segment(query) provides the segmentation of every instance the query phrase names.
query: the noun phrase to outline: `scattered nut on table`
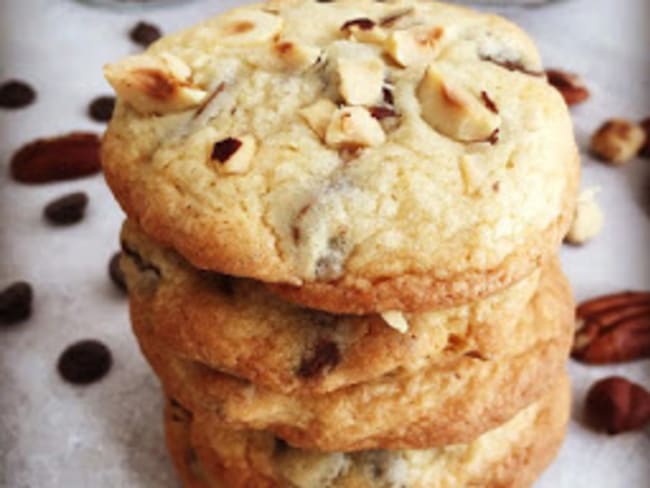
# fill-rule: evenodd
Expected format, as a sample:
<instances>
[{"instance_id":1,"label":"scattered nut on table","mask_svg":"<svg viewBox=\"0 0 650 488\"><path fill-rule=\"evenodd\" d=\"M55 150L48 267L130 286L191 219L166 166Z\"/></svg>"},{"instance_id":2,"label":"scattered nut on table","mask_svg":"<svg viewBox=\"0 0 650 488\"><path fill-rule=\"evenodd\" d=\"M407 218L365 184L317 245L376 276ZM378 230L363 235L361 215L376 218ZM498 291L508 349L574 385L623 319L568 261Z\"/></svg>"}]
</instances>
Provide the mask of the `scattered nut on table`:
<instances>
[{"instance_id":1,"label":"scattered nut on table","mask_svg":"<svg viewBox=\"0 0 650 488\"><path fill-rule=\"evenodd\" d=\"M640 385L633 383L622 377L615 376L603 379L595 383L590 389L587 395L585 404L586 416L590 424L597 429L605 429L611 436L622 432L642 429L650 420L650 393Z\"/></svg>"},{"instance_id":2,"label":"scattered nut on table","mask_svg":"<svg viewBox=\"0 0 650 488\"><path fill-rule=\"evenodd\" d=\"M576 318L577 326L571 356L578 361L589 364L611 364L637 360L650 357L650 291L624 291L611 294L598 296L581 303L576 309Z\"/></svg>"},{"instance_id":3,"label":"scattered nut on table","mask_svg":"<svg viewBox=\"0 0 650 488\"><path fill-rule=\"evenodd\" d=\"M591 150L596 156L605 161L617 165L621 165L627 162L636 156L643 146L646 140L646 135L644 129L638 124L628 120L619 118L614 118L605 122L593 135L591 141Z\"/></svg>"},{"instance_id":4,"label":"scattered nut on table","mask_svg":"<svg viewBox=\"0 0 650 488\"><path fill-rule=\"evenodd\" d=\"M566 236L565 241L571 244L580 245L590 240L598 234L602 229L604 222L604 217L603 213L595 199L597 189L592 188L582 191L579 197L574 212L573 220Z\"/></svg>"}]
</instances>

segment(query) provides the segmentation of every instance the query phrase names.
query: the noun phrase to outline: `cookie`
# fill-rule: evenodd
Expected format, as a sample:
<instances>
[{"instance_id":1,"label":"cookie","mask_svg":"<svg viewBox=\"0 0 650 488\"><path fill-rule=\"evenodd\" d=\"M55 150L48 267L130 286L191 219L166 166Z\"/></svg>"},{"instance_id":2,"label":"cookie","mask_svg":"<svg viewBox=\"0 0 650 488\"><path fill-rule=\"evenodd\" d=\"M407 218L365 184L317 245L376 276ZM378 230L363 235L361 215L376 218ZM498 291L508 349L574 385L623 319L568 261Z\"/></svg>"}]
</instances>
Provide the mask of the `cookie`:
<instances>
[{"instance_id":1,"label":"cookie","mask_svg":"<svg viewBox=\"0 0 650 488\"><path fill-rule=\"evenodd\" d=\"M570 408L570 390L565 373L549 395L523 410L506 423L467 443L426 450L374 450L349 453L323 453L293 448L271 434L263 431L228 431L196 418L178 406L168 406L165 421L168 443L173 459L187 486L215 487L218 481L231 488L246 487L346 488L399 487L409 488L508 487L528 487L554 457L563 439ZM202 468L190 472L190 460Z\"/></svg>"},{"instance_id":2,"label":"cookie","mask_svg":"<svg viewBox=\"0 0 650 488\"><path fill-rule=\"evenodd\" d=\"M426 313L404 315L409 330L401 332L391 327L381 315L344 316L315 311L284 302L271 294L259 283L196 270L175 252L162 248L149 239L131 222L126 222L122 234L123 255L122 262L130 293L131 318L137 328L149 327L152 341L182 357L250 381L257 385L282 393L302 392L323 393L399 371L412 373L427 366L446 367L465 355L490 360L527 347L542 337L548 337L548 331L531 323L518 321L534 295L554 293L568 297L568 286L562 276L556 259L512 287L476 303L455 308ZM159 278L152 288L148 268L142 266L145 262L159 271Z\"/></svg>"},{"instance_id":3,"label":"cookie","mask_svg":"<svg viewBox=\"0 0 650 488\"><path fill-rule=\"evenodd\" d=\"M309 306L338 313L363 314L396 310L415 312L469 302L500 290L531 273L560 243L572 211L579 167L569 113L559 93L546 82L535 46L521 30L501 18L435 2L350 0L338 2L281 0L239 8L156 42L144 53L107 66L105 72L119 99L102 147L104 174L122 208L153 238L180 251L195 267L270 282L284 297Z\"/></svg>"},{"instance_id":4,"label":"cookie","mask_svg":"<svg viewBox=\"0 0 650 488\"><path fill-rule=\"evenodd\" d=\"M468 441L506 421L518 411L545 394L564 370L573 332L573 307L570 297L560 294L540 295L533 303L533 308L522 317L525 330L541 329L547 334L520 351L514 351L493 360L464 356L451 365L426 367L412 374L398 370L375 379L322 394L282 394L208 367L198 362L179 358L171 349L163 349L150 338L150 328L134 325L142 350L160 379L166 391L195 412L205 414L226 428L268 430L297 447L330 451L384 448L424 448Z\"/></svg>"}]
</instances>

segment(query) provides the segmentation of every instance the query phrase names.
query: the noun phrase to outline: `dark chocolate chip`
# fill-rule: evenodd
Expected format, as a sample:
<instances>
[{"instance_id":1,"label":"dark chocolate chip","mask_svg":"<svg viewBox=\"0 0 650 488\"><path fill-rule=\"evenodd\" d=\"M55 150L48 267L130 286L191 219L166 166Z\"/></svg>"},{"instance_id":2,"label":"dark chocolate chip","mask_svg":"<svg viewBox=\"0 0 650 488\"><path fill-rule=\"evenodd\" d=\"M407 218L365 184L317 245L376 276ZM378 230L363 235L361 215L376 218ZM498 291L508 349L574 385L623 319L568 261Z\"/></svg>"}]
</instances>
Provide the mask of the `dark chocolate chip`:
<instances>
[{"instance_id":1,"label":"dark chocolate chip","mask_svg":"<svg viewBox=\"0 0 650 488\"><path fill-rule=\"evenodd\" d=\"M125 279L124 274L120 266L120 262L121 252L116 252L110 259L108 268L110 280L115 284L117 288L123 291L127 291L127 288Z\"/></svg>"},{"instance_id":2,"label":"dark chocolate chip","mask_svg":"<svg viewBox=\"0 0 650 488\"><path fill-rule=\"evenodd\" d=\"M341 355L339 350L337 344L331 341L321 340L316 346L312 355L308 357L303 358L297 372L298 375L304 378L311 378L326 373L338 364L341 360Z\"/></svg>"},{"instance_id":3,"label":"dark chocolate chip","mask_svg":"<svg viewBox=\"0 0 650 488\"><path fill-rule=\"evenodd\" d=\"M233 138L229 137L215 143L213 149L211 156L213 160L217 160L222 163L224 163L241 147L242 143L240 140Z\"/></svg>"},{"instance_id":4,"label":"dark chocolate chip","mask_svg":"<svg viewBox=\"0 0 650 488\"><path fill-rule=\"evenodd\" d=\"M88 115L94 120L98 122L107 122L111 119L115 104L115 97L111 96L102 96L94 98L88 107Z\"/></svg>"},{"instance_id":5,"label":"dark chocolate chip","mask_svg":"<svg viewBox=\"0 0 650 488\"><path fill-rule=\"evenodd\" d=\"M31 307L33 295L31 286L25 282L15 282L3 290L0 294L0 324L8 325L25 320L31 315Z\"/></svg>"},{"instance_id":6,"label":"dark chocolate chip","mask_svg":"<svg viewBox=\"0 0 650 488\"><path fill-rule=\"evenodd\" d=\"M156 25L141 21L140 21L130 30L129 35L130 39L137 44L147 47L160 38L162 34L160 29Z\"/></svg>"},{"instance_id":7,"label":"dark chocolate chip","mask_svg":"<svg viewBox=\"0 0 650 488\"><path fill-rule=\"evenodd\" d=\"M58 225L67 225L79 222L83 218L88 202L88 197L86 193L82 192L74 192L58 198L50 202L44 209L44 215L47 220L53 224Z\"/></svg>"},{"instance_id":8,"label":"dark chocolate chip","mask_svg":"<svg viewBox=\"0 0 650 488\"><path fill-rule=\"evenodd\" d=\"M32 103L36 99L36 94L33 88L25 82L20 80L9 80L0 85L0 107L8 109L15 109L24 107Z\"/></svg>"},{"instance_id":9,"label":"dark chocolate chip","mask_svg":"<svg viewBox=\"0 0 650 488\"><path fill-rule=\"evenodd\" d=\"M89 339L80 341L69 346L65 349L59 358L57 368L63 379L74 384L88 384L99 380L107 374L112 365L112 356L110 350L102 343L96 340Z\"/></svg>"},{"instance_id":10,"label":"dark chocolate chip","mask_svg":"<svg viewBox=\"0 0 650 488\"><path fill-rule=\"evenodd\" d=\"M221 293L230 297L234 296L235 292L236 279L232 276L226 275L212 271L202 270L198 270L199 273L204 280L210 285L214 286L217 292Z\"/></svg>"},{"instance_id":11,"label":"dark chocolate chip","mask_svg":"<svg viewBox=\"0 0 650 488\"><path fill-rule=\"evenodd\" d=\"M276 436L274 439L275 443L274 444L274 449L275 453L282 453L286 452L289 448L290 447L288 443L284 440Z\"/></svg>"}]
</instances>

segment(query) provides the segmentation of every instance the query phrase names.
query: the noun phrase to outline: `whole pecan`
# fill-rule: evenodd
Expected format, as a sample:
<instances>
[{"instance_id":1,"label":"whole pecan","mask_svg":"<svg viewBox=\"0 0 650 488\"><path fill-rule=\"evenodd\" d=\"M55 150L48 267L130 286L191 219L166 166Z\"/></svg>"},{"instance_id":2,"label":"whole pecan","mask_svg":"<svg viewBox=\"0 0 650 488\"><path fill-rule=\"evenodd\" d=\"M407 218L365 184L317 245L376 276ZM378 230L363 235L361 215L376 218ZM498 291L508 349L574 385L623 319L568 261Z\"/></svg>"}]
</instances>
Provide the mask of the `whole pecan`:
<instances>
[{"instance_id":1,"label":"whole pecan","mask_svg":"<svg viewBox=\"0 0 650 488\"><path fill-rule=\"evenodd\" d=\"M650 420L650 392L638 384L633 383L622 377L614 377L604 378L592 385L587 395L585 404L586 416L590 424L599 429L603 429L613 435L621 432L642 429Z\"/></svg>"},{"instance_id":2,"label":"whole pecan","mask_svg":"<svg viewBox=\"0 0 650 488\"><path fill-rule=\"evenodd\" d=\"M100 146L100 138L96 133L74 132L62 136L44 139L38 139L21 147L13 156L10 163L12 176L15 180L25 183L43 183L52 181L72 179L100 172L101 167L99 150Z\"/></svg>"},{"instance_id":3,"label":"whole pecan","mask_svg":"<svg viewBox=\"0 0 650 488\"><path fill-rule=\"evenodd\" d=\"M572 353L572 357L583 362L595 364L615 363L650 357L650 292L640 292L628 291L615 294L600 296L580 304L576 310L576 317L579 326L576 332Z\"/></svg>"}]
</instances>

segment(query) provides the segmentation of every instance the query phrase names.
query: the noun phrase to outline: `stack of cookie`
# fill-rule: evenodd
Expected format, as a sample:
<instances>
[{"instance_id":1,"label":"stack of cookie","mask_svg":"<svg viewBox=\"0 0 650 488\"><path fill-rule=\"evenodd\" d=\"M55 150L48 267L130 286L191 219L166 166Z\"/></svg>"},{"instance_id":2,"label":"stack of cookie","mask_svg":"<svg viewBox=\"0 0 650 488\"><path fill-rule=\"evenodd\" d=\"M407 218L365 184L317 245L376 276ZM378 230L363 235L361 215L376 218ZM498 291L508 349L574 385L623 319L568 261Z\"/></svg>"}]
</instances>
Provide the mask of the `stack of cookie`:
<instances>
[{"instance_id":1,"label":"stack of cookie","mask_svg":"<svg viewBox=\"0 0 650 488\"><path fill-rule=\"evenodd\" d=\"M142 349L170 397L165 415L169 450L187 487L398 487L528 486L552 458L564 435L569 396L565 365L572 334L573 299L555 255L571 215L578 176L578 160L568 111L559 94L546 82L537 52L525 34L504 19L434 2L347 0L325 4L308 0L279 0L237 9L153 44L146 53L106 67L106 76L118 94L118 104L102 148L106 179L129 218L122 231L122 265L128 283L132 322Z\"/></svg>"}]
</instances>

